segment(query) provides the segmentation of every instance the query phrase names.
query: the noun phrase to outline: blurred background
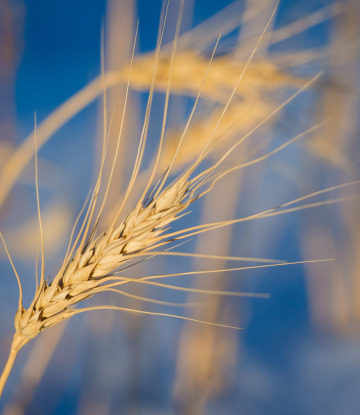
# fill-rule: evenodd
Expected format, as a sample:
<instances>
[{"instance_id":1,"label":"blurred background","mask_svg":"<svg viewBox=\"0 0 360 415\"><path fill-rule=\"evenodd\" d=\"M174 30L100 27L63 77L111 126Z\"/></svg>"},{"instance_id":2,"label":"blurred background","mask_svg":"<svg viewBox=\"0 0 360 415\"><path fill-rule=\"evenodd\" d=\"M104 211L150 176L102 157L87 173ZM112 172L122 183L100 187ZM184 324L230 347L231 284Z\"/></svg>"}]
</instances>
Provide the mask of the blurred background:
<instances>
[{"instance_id":1,"label":"blurred background","mask_svg":"<svg viewBox=\"0 0 360 415\"><path fill-rule=\"evenodd\" d=\"M168 318L107 311L79 315L46 331L21 350L0 402L0 414L75 414L79 415L144 414L200 415L205 414L358 414L360 409L360 223L359 184L307 199L304 204L354 196L351 200L245 222L199 235L178 250L212 255L269 258L294 262L329 259L334 261L175 277L168 284L199 289L269 293L270 299L242 298L189 293L137 285L126 287L130 293L156 299L200 304L182 309L155 305L106 293L89 301L92 305L111 304L142 310L166 312L243 328L239 331ZM139 25L124 133L102 227L109 223L128 183L135 158L151 82L162 0L43 1L0 0L0 227L22 280L25 306L30 303L35 291L35 266L39 237L36 207L33 130L35 111L38 122L40 195L45 235L46 274L53 277L62 262L72 227L98 171L102 143L103 115L101 72L101 28L104 24L104 39L108 121L113 116L109 144L109 161L115 151L137 21ZM253 133L231 154L226 163L227 168L262 157L283 145L283 150L226 176L212 191L191 207L192 213L174 224L174 229L248 216L326 188L359 180L360 155L359 134L359 73L360 7L357 0L281 0L267 31L215 134L216 143L207 160L208 165L219 159L232 144L254 129ZM222 35L204 90L172 174L175 178L200 152L216 125L228 99L275 6L275 0L185 0L182 21L173 71L166 139L157 177L165 171L172 158L202 82L217 38ZM145 159L131 200L134 204L148 176L160 135L169 65L180 0L170 0L158 70ZM17 284L4 250L0 247L0 367L4 367L14 332L13 320L17 307ZM128 275L135 278L145 275L214 270L256 265L225 260L158 257L132 268ZM322 76L286 106L267 117L321 70ZM327 125L285 147L289 140L326 119Z\"/></svg>"}]
</instances>

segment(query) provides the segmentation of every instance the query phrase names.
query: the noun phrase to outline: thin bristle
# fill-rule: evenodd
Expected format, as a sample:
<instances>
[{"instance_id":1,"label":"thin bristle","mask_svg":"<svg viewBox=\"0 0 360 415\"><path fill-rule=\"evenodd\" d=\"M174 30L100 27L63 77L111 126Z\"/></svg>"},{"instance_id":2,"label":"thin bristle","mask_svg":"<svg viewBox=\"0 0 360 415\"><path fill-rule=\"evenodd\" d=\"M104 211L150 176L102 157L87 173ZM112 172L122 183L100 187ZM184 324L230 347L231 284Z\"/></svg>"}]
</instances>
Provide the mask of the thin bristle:
<instances>
[{"instance_id":1,"label":"thin bristle","mask_svg":"<svg viewBox=\"0 0 360 415\"><path fill-rule=\"evenodd\" d=\"M14 265L9 252L7 246L3 237L2 233L0 231L0 237L2 241L7 255L10 263L12 267L17 280L17 281L19 289L18 311L21 312L22 306L22 298L23 294L22 291L22 287L20 279L16 269Z\"/></svg>"},{"instance_id":2,"label":"thin bristle","mask_svg":"<svg viewBox=\"0 0 360 415\"><path fill-rule=\"evenodd\" d=\"M44 282L45 267L45 263L44 242L43 229L41 216L40 201L39 197L38 174L38 162L37 151L38 153L37 144L37 117L35 112L34 117L34 131L35 153L35 180L36 190L37 206L39 225L40 232L41 254L42 259L41 266L41 270L40 283Z\"/></svg>"}]
</instances>

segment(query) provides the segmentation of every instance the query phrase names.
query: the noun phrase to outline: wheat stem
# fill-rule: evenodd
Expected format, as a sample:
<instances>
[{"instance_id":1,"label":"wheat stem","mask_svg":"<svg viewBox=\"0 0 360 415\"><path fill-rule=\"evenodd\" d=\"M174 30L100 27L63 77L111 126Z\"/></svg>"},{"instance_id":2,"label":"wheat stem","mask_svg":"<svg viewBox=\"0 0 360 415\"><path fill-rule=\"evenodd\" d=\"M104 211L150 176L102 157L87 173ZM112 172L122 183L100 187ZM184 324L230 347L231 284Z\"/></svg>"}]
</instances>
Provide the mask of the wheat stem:
<instances>
[{"instance_id":1,"label":"wheat stem","mask_svg":"<svg viewBox=\"0 0 360 415\"><path fill-rule=\"evenodd\" d=\"M12 368L18 352L18 350L15 351L15 350L11 348L9 356L7 362L3 371L0 378L0 397L1 399L2 392Z\"/></svg>"}]
</instances>

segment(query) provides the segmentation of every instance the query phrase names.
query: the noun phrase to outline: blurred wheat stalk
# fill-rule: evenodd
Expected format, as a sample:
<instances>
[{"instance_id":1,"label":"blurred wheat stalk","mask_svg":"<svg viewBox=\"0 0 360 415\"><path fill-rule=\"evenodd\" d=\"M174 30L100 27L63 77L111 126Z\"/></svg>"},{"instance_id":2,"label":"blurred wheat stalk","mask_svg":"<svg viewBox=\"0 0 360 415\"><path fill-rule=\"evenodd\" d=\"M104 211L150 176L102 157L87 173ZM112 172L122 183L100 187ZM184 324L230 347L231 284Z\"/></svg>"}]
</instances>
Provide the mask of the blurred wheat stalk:
<instances>
[{"instance_id":1,"label":"blurred wheat stalk","mask_svg":"<svg viewBox=\"0 0 360 415\"><path fill-rule=\"evenodd\" d=\"M315 215L310 216L304 225L303 243L305 255L309 255L310 250L319 254L327 250L337 261L324 275L316 266L308 270L308 283L311 314L314 327L321 332L332 332L340 336L350 336L358 332L360 325L360 274L359 249L360 239L359 204L356 200L351 207L345 205L339 210L337 219L343 223L346 230L340 236L336 225L329 227ZM342 85L344 88L326 88L319 104L317 117L332 117L332 128L326 127L322 133L315 134L309 144L310 149L313 153L322 157L338 168L327 171L326 181L330 182L343 177L358 177L359 173L360 150L358 137L359 131L358 113L359 105L359 38L360 7L358 1L348 0L344 11L332 25L330 46L335 51L345 44L349 48L343 59L338 60L335 54L329 58L329 74L331 83ZM322 173L321 169L314 169L312 173L320 182Z\"/></svg>"}]
</instances>

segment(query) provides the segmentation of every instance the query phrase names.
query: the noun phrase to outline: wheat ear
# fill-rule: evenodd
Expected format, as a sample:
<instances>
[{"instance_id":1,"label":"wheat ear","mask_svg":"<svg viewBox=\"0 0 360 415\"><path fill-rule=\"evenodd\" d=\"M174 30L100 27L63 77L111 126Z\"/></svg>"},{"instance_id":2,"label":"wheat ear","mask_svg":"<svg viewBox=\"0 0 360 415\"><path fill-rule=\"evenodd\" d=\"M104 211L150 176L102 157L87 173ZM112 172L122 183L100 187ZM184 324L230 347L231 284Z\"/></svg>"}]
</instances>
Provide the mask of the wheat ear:
<instances>
[{"instance_id":1,"label":"wheat ear","mask_svg":"<svg viewBox=\"0 0 360 415\"><path fill-rule=\"evenodd\" d=\"M270 61L265 59L250 64L244 76L241 86L237 89L236 94L242 97L248 97L260 90L273 91L285 86L300 86L305 79L281 71ZM172 93L176 94L196 96L203 81L203 74L208 64L208 59L195 51L187 50L177 55L173 65ZM211 72L208 77L202 94L212 100L226 102L229 94L237 80L239 71L243 69L246 63L237 61L229 54L214 59ZM137 59L134 63L134 67L132 83L132 88L142 91L148 90L152 75L151 68L153 67L155 58L153 54L146 54ZM171 56L163 54L159 62L159 68L156 79L156 89L165 92L169 75ZM124 79L129 70L125 66L120 76Z\"/></svg>"}]
</instances>

